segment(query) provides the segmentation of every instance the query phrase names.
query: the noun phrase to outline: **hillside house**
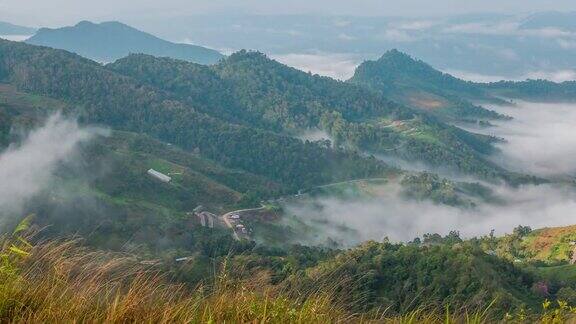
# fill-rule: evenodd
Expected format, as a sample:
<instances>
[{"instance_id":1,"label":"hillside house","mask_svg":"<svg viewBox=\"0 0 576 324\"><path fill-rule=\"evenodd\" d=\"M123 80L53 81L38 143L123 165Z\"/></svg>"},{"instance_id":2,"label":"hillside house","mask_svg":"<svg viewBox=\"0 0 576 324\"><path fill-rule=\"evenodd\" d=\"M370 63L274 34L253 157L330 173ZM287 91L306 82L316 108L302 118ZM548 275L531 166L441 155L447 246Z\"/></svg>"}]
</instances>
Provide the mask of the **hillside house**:
<instances>
[{"instance_id":1,"label":"hillside house","mask_svg":"<svg viewBox=\"0 0 576 324\"><path fill-rule=\"evenodd\" d=\"M147 172L149 175L158 180L166 183L170 182L172 178L167 175L164 174L153 169L149 169Z\"/></svg>"}]
</instances>

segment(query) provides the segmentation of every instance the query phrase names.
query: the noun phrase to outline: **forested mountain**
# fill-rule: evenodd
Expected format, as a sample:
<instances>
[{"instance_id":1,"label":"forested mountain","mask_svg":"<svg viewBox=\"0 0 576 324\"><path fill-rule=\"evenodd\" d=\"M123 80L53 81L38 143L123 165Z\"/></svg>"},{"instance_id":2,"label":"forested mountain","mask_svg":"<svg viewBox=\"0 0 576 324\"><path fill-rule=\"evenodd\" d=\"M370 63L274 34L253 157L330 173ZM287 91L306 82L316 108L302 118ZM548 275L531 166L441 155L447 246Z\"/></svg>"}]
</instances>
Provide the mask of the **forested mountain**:
<instances>
[{"instance_id":1,"label":"forested mountain","mask_svg":"<svg viewBox=\"0 0 576 324\"><path fill-rule=\"evenodd\" d=\"M491 153L494 138L473 134L446 124L432 115L392 102L382 95L359 86L302 72L269 59L260 53L241 51L211 67L204 67L175 60L154 58L149 56L132 55L106 67L115 71L133 77L151 86L161 88L184 102L193 102L206 114L233 122L291 135L296 135L310 128L325 130L336 145L361 150L371 154L381 154L414 161L423 161L434 167L474 174L487 178L507 176L505 171L484 159L482 155Z\"/></svg>"},{"instance_id":2,"label":"forested mountain","mask_svg":"<svg viewBox=\"0 0 576 324\"><path fill-rule=\"evenodd\" d=\"M428 112L443 118L461 121L469 121L499 119L506 118L497 113L473 104L469 100L481 101L502 102L476 84L458 79L448 74L440 72L424 62L414 59L408 55L397 50L392 50L387 52L379 59L375 61L367 61L358 66L353 77L348 82L363 85L397 101L409 106Z\"/></svg>"},{"instance_id":3,"label":"forested mountain","mask_svg":"<svg viewBox=\"0 0 576 324\"><path fill-rule=\"evenodd\" d=\"M54 182L25 203L24 213L31 214L3 244L2 293L8 315L25 317L44 308L36 307L54 299L54 285L75 298L78 289L88 289L72 311L61 305L62 296L49 308L51 317L65 309L70 318L98 317L104 305L129 305L130 311L115 318L142 319L133 306L140 296L119 303L125 291L136 291L157 303L171 296L184 296L188 286L202 287L194 302L183 303L182 310L199 313L193 306L229 289L246 295L259 289L272 292L275 299L249 299L250 315L210 317L210 321L250 322L261 311L263 320L308 322L296 309L309 307L314 314L321 305L336 305L339 312L383 322L382 309L389 317L413 312L412 321L423 311L440 312L442 320L450 321L450 309L464 309L466 317L478 309L498 319L517 313L526 321L526 312L537 312L543 298L557 299L571 292L576 280L559 281L531 262L568 261L573 231L546 246L551 250L561 250L560 258L514 259L543 246L522 229L512 239L489 236L465 241L454 231L445 236L430 233L406 243L369 242L348 250L292 245L285 239L279 247L233 236L227 225L205 228L191 211L201 205L218 214L265 204L250 221L263 223L283 212L284 205L267 198L300 199L309 188L328 184L337 185L349 180L396 180L400 199L474 209L476 201L492 199L492 190L482 185L451 182L429 173L406 176L374 156L425 162L429 166L492 180L525 181L533 179L511 173L488 160L496 138L474 134L450 125L446 120L466 118L504 118L485 109L463 105L432 113L414 105L403 105L388 98L414 90L434 95L452 103L461 91L468 99L489 99L496 89L456 80L398 52L387 53L380 63L366 63L352 82L342 82L289 68L257 52L240 51L210 66L137 53L104 65L63 50L0 40L0 148L4 149L56 110L77 118L82 124L106 126L111 133L80 145L75 163L62 162L54 171ZM91 247L128 253L119 260L82 250L71 254L68 243L41 243L47 238L59 238L80 235ZM326 132L332 140L308 141L298 137L310 128ZM30 223L43 230L30 243L20 234ZM169 183L160 182L145 173L150 167L173 177ZM166 270L165 279L179 283L175 291L157 277L149 281L147 276ZM220 305L238 304L237 295L224 292ZM173 309L164 313L180 320L194 318ZM431 212L425 223L438 221ZM22 282L18 289L10 290L11 284ZM323 303L306 304L318 297ZM131 270L144 266L142 273ZM85 287L96 287L97 294Z\"/></svg>"},{"instance_id":4,"label":"forested mountain","mask_svg":"<svg viewBox=\"0 0 576 324\"><path fill-rule=\"evenodd\" d=\"M534 101L576 101L576 81L567 81L560 83L544 80L504 81L489 83L479 83L462 80L437 70L425 63L397 50L391 50L375 61L367 61L358 66L354 75L348 82L365 86L382 94L397 102L422 110L448 120L469 121L499 119L508 118L474 104L471 102L483 102L495 104L507 104L501 98L515 98Z\"/></svg>"},{"instance_id":5,"label":"forested mountain","mask_svg":"<svg viewBox=\"0 0 576 324\"><path fill-rule=\"evenodd\" d=\"M172 43L118 22L105 22L98 24L83 20L74 26L55 29L41 28L34 36L26 41L31 44L46 46L59 49L63 49L100 62L112 62L131 53L144 53L159 56L171 57L203 64L213 64L224 56L214 50L195 45Z\"/></svg>"},{"instance_id":6,"label":"forested mountain","mask_svg":"<svg viewBox=\"0 0 576 324\"><path fill-rule=\"evenodd\" d=\"M456 237L456 242L425 247L414 245L409 245L369 242L322 262L317 266L308 270L305 276L295 279L302 285L312 282L329 285L337 285L342 298L355 307L354 311L366 311L381 307L386 307L395 312L402 313L409 312L416 305L434 307L445 305L456 308L461 307L480 308L493 302L495 310L511 309L517 307L536 308L539 300L536 293L530 289L538 278L507 262L486 254L475 244L468 242L463 242Z\"/></svg>"},{"instance_id":7,"label":"forested mountain","mask_svg":"<svg viewBox=\"0 0 576 324\"><path fill-rule=\"evenodd\" d=\"M288 136L260 129L231 123L203 112L200 105L196 106L181 100L173 94L148 85L103 67L97 63L64 51L6 41L1 41L0 46L0 77L3 82L9 83L22 90L66 101L84 122L104 124L115 129L140 132L191 151L195 151L228 167L238 168L281 183L288 191L338 180L386 174L390 168L373 158L365 158L356 153L345 150L331 148L322 143L305 142Z\"/></svg>"},{"instance_id":8,"label":"forested mountain","mask_svg":"<svg viewBox=\"0 0 576 324\"><path fill-rule=\"evenodd\" d=\"M0 35L30 35L32 34L37 30L33 28L16 25L9 23L0 21Z\"/></svg>"},{"instance_id":9,"label":"forested mountain","mask_svg":"<svg viewBox=\"0 0 576 324\"><path fill-rule=\"evenodd\" d=\"M576 12L547 11L533 14L528 17L524 20L520 26L523 29L527 29L529 30L550 28L563 31L576 31Z\"/></svg>"},{"instance_id":10,"label":"forested mountain","mask_svg":"<svg viewBox=\"0 0 576 324\"><path fill-rule=\"evenodd\" d=\"M521 99L531 101L549 101L553 102L566 101L576 101L576 81L566 81L561 83L557 83L546 80L527 80L522 82L514 81L503 81L479 85L495 95L511 98Z\"/></svg>"}]
</instances>

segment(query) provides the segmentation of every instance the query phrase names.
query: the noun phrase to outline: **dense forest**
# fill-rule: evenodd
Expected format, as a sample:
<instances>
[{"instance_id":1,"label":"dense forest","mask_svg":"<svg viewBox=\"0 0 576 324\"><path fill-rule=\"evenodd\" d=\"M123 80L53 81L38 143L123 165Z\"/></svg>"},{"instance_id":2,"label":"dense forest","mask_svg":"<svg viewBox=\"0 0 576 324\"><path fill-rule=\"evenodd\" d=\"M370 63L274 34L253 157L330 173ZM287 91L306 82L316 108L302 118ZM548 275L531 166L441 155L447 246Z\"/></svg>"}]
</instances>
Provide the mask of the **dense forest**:
<instances>
[{"instance_id":1,"label":"dense forest","mask_svg":"<svg viewBox=\"0 0 576 324\"><path fill-rule=\"evenodd\" d=\"M22 90L62 100L70 104L70 113L77 114L83 122L101 124L120 130L141 132L191 151L198 151L203 155L225 166L241 169L281 182L289 190L293 191L304 187L351 178L379 175L389 172L390 168L373 158L365 158L354 152L328 147L321 143L304 142L292 137L256 128L231 123L204 113L201 109L179 100L172 94L157 88L145 85L131 78L106 69L96 63L67 52L6 41L0 43L0 78Z\"/></svg>"},{"instance_id":2,"label":"dense forest","mask_svg":"<svg viewBox=\"0 0 576 324\"><path fill-rule=\"evenodd\" d=\"M135 78L150 86L161 88L184 102L194 103L207 114L224 118L232 122L290 135L298 134L308 129L321 129L329 133L334 146L376 154L393 156L412 161L421 161L436 167L474 174L486 179L509 178L510 174L483 158L493 151L492 143L498 139L470 133L449 125L432 115L391 102L386 97L356 85L305 73L270 60L260 53L241 51L211 67L202 66L169 59L160 59L142 55L132 55L107 66L107 68Z\"/></svg>"},{"instance_id":3,"label":"dense forest","mask_svg":"<svg viewBox=\"0 0 576 324\"><path fill-rule=\"evenodd\" d=\"M527 80L522 82L514 81L503 81L479 85L482 87L492 92L496 95L526 100L547 101L551 101L555 102L562 101L572 101L576 100L576 81L566 81L561 83L557 83L546 80Z\"/></svg>"},{"instance_id":4,"label":"dense forest","mask_svg":"<svg viewBox=\"0 0 576 324\"><path fill-rule=\"evenodd\" d=\"M65 51L0 40L0 148L17 142L55 110L77 118L84 125L102 125L111 133L80 146L77 163L58 165L53 186L26 202L26 226L18 226L19 216L10 223L17 235L7 237L4 260L17 270L0 274L10 282L22 277L36 284L38 270L57 271L62 265L84 264L60 245L45 240L82 237L82 243L96 249L126 253L123 259L162 273L162 280L187 288L200 287L202 295L217 292L214 281L231 280L227 287L240 287L248 281L266 290L283 292L274 296L290 307L287 314L303 307L302 300L313 300L328 291L324 300L344 313L376 318L384 308L389 316L400 316L424 309L443 314L447 308L475 311L490 309L490 315L502 320L509 313L539 312L542 300L576 300L576 278L561 277L555 266L567 266L574 234L569 231L557 242L550 243L550 254L537 254L541 232L522 227L499 239L492 234L464 241L454 230L445 236L432 233L405 243L392 243L386 238L345 250L337 245L309 246L294 244L280 234L275 238L283 244L269 245L231 235L229 227L203 227L192 211L201 206L217 214L263 205L264 215L272 219L283 211L273 201L298 197L326 185L359 179L397 179L402 198L462 208L475 208L476 202L497 199L486 185L446 180L433 173L409 173L390 166L379 157L425 162L428 166L491 181L505 180L510 184L545 180L510 172L488 160L497 138L471 133L451 125L449 121L469 119L502 119L506 117L469 103L473 98L494 101L492 89L457 80L399 52L390 52L377 62L363 64L352 81L342 82L289 68L257 52L240 51L211 66L135 53L106 66ZM396 91L425 91L449 103L446 109L432 112L407 102L396 103L392 95ZM145 174L150 167L171 176L171 183L162 183ZM312 141L300 138L308 130L326 131L328 139ZM43 258L43 250L64 252L55 264ZM81 270L75 269L57 283L68 283ZM17 233L25 227L35 234L25 239ZM83 269L99 266L89 262ZM115 294L106 291L103 300ZM8 312L18 313L7 305Z\"/></svg>"},{"instance_id":5,"label":"dense forest","mask_svg":"<svg viewBox=\"0 0 576 324\"><path fill-rule=\"evenodd\" d=\"M375 61L367 61L358 66L353 77L348 82L365 86L394 100L415 108L434 114L440 118L458 121L473 122L507 118L506 117L477 105L471 102L505 103L484 89L471 82L467 82L456 78L448 74L440 72L424 62L414 59L408 55L397 50L392 50L385 53L382 57Z\"/></svg>"}]
</instances>

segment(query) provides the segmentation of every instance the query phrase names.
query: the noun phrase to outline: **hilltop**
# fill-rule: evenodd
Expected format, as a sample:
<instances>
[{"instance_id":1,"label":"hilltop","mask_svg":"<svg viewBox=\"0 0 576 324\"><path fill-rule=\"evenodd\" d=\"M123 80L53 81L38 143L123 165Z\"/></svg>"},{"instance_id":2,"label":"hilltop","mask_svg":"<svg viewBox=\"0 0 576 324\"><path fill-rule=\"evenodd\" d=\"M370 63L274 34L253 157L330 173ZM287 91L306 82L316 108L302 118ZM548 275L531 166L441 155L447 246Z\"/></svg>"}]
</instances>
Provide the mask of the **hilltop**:
<instances>
[{"instance_id":1,"label":"hilltop","mask_svg":"<svg viewBox=\"0 0 576 324\"><path fill-rule=\"evenodd\" d=\"M105 22L97 24L87 21L83 21L73 26L54 29L44 28L39 29L36 34L25 41L31 44L63 49L100 62L112 62L131 53L144 53L153 55L170 57L203 64L214 64L224 56L215 50L194 45L174 43L164 40L119 22Z\"/></svg>"},{"instance_id":2,"label":"hilltop","mask_svg":"<svg viewBox=\"0 0 576 324\"><path fill-rule=\"evenodd\" d=\"M381 93L396 101L446 119L460 121L474 122L478 120L485 121L507 118L495 112L472 103L480 101L495 103L504 103L474 83L461 80L435 69L424 62L413 58L408 55L397 50L391 50L375 61L367 61L358 66L353 76L348 82L362 85Z\"/></svg>"}]
</instances>

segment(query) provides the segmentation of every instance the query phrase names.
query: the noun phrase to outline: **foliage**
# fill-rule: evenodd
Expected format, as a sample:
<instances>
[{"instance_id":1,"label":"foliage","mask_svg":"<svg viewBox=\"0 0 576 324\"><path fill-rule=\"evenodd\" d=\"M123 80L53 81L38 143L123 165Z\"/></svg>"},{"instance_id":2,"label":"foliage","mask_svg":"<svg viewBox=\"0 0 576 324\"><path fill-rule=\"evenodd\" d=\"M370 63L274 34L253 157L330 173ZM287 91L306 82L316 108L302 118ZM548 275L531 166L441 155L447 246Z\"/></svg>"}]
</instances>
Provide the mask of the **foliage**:
<instances>
[{"instance_id":1,"label":"foliage","mask_svg":"<svg viewBox=\"0 0 576 324\"><path fill-rule=\"evenodd\" d=\"M428 247L395 245L384 243L369 242L321 263L317 267L307 270L306 278L294 278L295 282L306 287L317 280L336 285L334 291L340 292L349 305L354 305L355 310L365 310L381 307L402 313L412 310L423 304L440 306L444 305L476 307L486 305L495 300L494 309L500 311L522 306L534 307L538 299L530 290L533 280L531 275L509 263L488 255L476 247L470 244L433 245Z\"/></svg>"},{"instance_id":2,"label":"foliage","mask_svg":"<svg viewBox=\"0 0 576 324\"><path fill-rule=\"evenodd\" d=\"M561 83L557 83L547 80L537 79L539 80L513 81L503 81L486 84L481 86L498 96L503 96L509 98L514 98L527 100L544 101L551 101L555 102L562 101L572 101L576 100L576 81L566 81Z\"/></svg>"},{"instance_id":3,"label":"foliage","mask_svg":"<svg viewBox=\"0 0 576 324\"><path fill-rule=\"evenodd\" d=\"M489 179L506 175L504 171L485 159L482 155L492 153L494 138L470 133L444 123L436 118L390 101L385 97L355 84L338 82L329 78L314 76L282 65L267 58L262 53L240 51L212 67L207 67L169 59L160 59L142 55L132 55L107 66L107 68L142 81L147 85L157 87L169 92L181 101L193 104L204 113L236 123L282 133L297 134L307 129L319 129L327 131L336 146L378 154L395 156L405 160L426 162L432 166L470 173ZM399 123L406 127L393 127ZM342 172L338 169L331 172Z\"/></svg>"},{"instance_id":4,"label":"foliage","mask_svg":"<svg viewBox=\"0 0 576 324\"><path fill-rule=\"evenodd\" d=\"M474 121L479 120L502 119L507 118L495 112L470 103L467 99L500 102L497 98L492 96L481 87L471 82L467 82L436 70L429 65L397 50L390 50L376 61L366 61L357 68L353 77L349 82L362 85L381 93L397 101L424 111L445 119L463 121Z\"/></svg>"},{"instance_id":5,"label":"foliage","mask_svg":"<svg viewBox=\"0 0 576 324\"><path fill-rule=\"evenodd\" d=\"M83 248L73 241L46 242L33 248L29 257L19 262L18 280L8 280L0 277L0 317L2 321L42 323L61 322L180 322L203 323L226 322L293 323L322 323L331 322L364 323L476 323L493 322L504 318L493 311L493 302L478 308L461 308L451 304L441 308L421 306L399 314L383 309L379 311L362 313L351 313L338 293L325 286L305 291L271 285L264 272L247 280L239 280L229 275L225 268L217 273L209 284L192 287L172 282L159 270L142 264L130 255L99 252ZM507 314L505 318L506 322L517 323L528 320L549 323L572 318L572 309L565 302L557 302L558 307L545 300L541 316L521 310Z\"/></svg>"},{"instance_id":6,"label":"foliage","mask_svg":"<svg viewBox=\"0 0 576 324\"><path fill-rule=\"evenodd\" d=\"M253 127L235 124L203 112L200 108L178 99L175 95L119 74L96 63L66 52L19 43L0 41L0 79L11 84L22 90L62 100L73 104L69 109L80 116L82 121L107 125L115 129L143 133L186 150L196 152L227 167L238 169L266 177L270 180L280 182L292 191L319 184L345 179L381 175L389 171L385 164L374 159L367 159L356 153L332 148Z\"/></svg>"}]
</instances>

